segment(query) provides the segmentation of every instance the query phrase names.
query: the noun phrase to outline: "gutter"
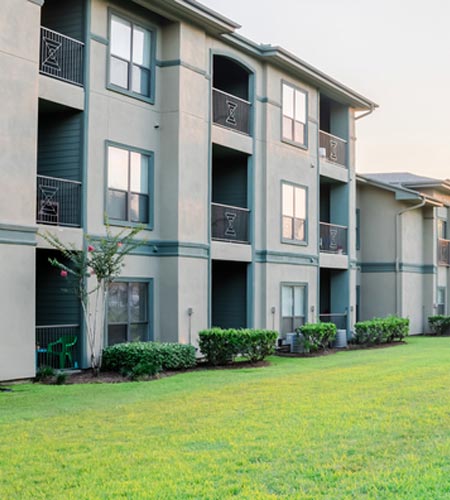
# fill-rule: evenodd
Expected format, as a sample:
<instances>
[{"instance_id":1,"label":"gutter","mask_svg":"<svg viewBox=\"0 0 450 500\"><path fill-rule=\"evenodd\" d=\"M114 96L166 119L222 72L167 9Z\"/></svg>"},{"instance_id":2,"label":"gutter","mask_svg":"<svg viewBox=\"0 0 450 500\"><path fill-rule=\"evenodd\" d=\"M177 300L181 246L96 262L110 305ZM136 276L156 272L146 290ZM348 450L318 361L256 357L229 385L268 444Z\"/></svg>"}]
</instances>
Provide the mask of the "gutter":
<instances>
[{"instance_id":1,"label":"gutter","mask_svg":"<svg viewBox=\"0 0 450 500\"><path fill-rule=\"evenodd\" d=\"M371 105L370 109L367 111L357 116L355 116L354 121L356 121L369 115L373 113L375 109L375 106L373 105Z\"/></svg>"}]
</instances>

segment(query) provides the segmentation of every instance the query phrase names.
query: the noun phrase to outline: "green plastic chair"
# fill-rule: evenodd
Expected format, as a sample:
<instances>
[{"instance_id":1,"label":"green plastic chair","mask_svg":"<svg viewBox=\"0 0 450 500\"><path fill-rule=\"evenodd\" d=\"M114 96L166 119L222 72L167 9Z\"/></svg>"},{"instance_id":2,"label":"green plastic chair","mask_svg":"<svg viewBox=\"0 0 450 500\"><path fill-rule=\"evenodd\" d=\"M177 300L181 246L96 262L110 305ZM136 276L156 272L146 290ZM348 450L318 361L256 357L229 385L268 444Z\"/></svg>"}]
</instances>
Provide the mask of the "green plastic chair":
<instances>
[{"instance_id":1,"label":"green plastic chair","mask_svg":"<svg viewBox=\"0 0 450 500\"><path fill-rule=\"evenodd\" d=\"M73 365L72 352L71 354L70 349L76 344L77 340L77 336L73 335L61 336L58 340L57 340L48 344L47 349L47 359L50 355L59 356L59 368L64 370L66 359L67 357L70 362L70 367L74 366Z\"/></svg>"}]
</instances>

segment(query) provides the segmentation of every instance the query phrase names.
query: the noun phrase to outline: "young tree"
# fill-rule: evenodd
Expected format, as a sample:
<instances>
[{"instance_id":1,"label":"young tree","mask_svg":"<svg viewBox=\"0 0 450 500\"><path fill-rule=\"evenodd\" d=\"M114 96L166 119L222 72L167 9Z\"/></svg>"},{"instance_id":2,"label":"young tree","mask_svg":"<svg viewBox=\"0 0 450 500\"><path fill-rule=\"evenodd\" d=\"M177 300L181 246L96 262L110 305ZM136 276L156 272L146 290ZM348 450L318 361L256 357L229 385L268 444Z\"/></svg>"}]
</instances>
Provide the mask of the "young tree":
<instances>
[{"instance_id":1,"label":"young tree","mask_svg":"<svg viewBox=\"0 0 450 500\"><path fill-rule=\"evenodd\" d=\"M67 265L61 262L56 258L49 258L50 264L61 270L59 275L63 278L71 277L69 289L79 298L81 303L90 353L90 363L94 374L98 375L101 365L101 355L104 345L104 330L108 304L108 293L111 283L119 276L124 265L124 257L134 249L142 245L143 241L134 239L143 228L139 227L121 230L116 236L112 234L109 225L106 225L106 237L100 238L94 238L89 235L85 236L84 250L77 250L73 244L66 245L56 236L49 232L39 234L66 259Z\"/></svg>"}]
</instances>

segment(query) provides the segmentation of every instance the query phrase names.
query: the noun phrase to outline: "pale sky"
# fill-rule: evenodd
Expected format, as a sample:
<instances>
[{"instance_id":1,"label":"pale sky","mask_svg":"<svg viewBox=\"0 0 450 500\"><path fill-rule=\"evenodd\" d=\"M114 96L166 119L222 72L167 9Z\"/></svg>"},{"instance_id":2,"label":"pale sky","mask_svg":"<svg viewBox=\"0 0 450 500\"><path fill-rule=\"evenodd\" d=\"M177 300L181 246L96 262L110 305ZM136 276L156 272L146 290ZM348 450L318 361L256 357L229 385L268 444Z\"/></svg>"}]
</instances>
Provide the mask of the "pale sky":
<instances>
[{"instance_id":1,"label":"pale sky","mask_svg":"<svg viewBox=\"0 0 450 500\"><path fill-rule=\"evenodd\" d=\"M375 102L380 106L372 115L357 122L357 172L371 172L406 171L438 178L450 178L450 97L445 97L450 91L450 0L205 0L201 2L242 25L239 33L257 42L280 45L310 64Z\"/></svg>"}]
</instances>

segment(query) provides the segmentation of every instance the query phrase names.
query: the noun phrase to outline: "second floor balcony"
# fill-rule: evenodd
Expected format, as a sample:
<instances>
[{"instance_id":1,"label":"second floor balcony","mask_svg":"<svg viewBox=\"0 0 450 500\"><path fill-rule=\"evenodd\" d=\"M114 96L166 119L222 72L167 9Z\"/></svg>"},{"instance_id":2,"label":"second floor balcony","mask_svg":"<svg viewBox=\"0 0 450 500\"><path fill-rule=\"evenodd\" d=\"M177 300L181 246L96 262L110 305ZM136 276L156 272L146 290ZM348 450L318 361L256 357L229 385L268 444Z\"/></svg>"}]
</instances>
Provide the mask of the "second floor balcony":
<instances>
[{"instance_id":1,"label":"second floor balcony","mask_svg":"<svg viewBox=\"0 0 450 500\"><path fill-rule=\"evenodd\" d=\"M83 63L84 43L47 28L41 26L40 47L40 56L39 67L40 73L78 86L83 86Z\"/></svg>"},{"instance_id":2,"label":"second floor balcony","mask_svg":"<svg viewBox=\"0 0 450 500\"><path fill-rule=\"evenodd\" d=\"M247 208L238 207L216 203L211 203L211 223L212 239L215 240L237 243L249 244L249 226L250 212Z\"/></svg>"},{"instance_id":3,"label":"second floor balcony","mask_svg":"<svg viewBox=\"0 0 450 500\"><path fill-rule=\"evenodd\" d=\"M437 248L438 246L438 265L450 266L450 253L449 249L450 245L450 240L439 238Z\"/></svg>"},{"instance_id":4,"label":"second floor balcony","mask_svg":"<svg viewBox=\"0 0 450 500\"><path fill-rule=\"evenodd\" d=\"M331 134L327 132L320 130L319 135L319 151L320 157L325 159L331 162L343 167L348 168L347 159L347 141Z\"/></svg>"},{"instance_id":5,"label":"second floor balcony","mask_svg":"<svg viewBox=\"0 0 450 500\"><path fill-rule=\"evenodd\" d=\"M36 222L40 224L44 224L73 227L81 227L81 182L46 176L37 175L37 213Z\"/></svg>"},{"instance_id":6,"label":"second floor balcony","mask_svg":"<svg viewBox=\"0 0 450 500\"><path fill-rule=\"evenodd\" d=\"M348 255L347 244L347 227L328 223L321 222L320 225L320 241L319 239L320 252L326 253Z\"/></svg>"}]
</instances>

